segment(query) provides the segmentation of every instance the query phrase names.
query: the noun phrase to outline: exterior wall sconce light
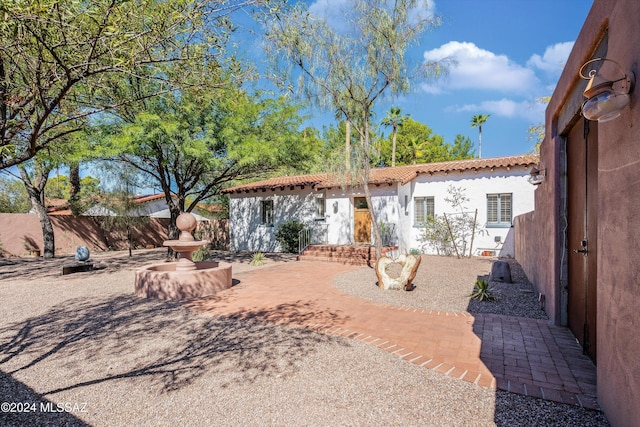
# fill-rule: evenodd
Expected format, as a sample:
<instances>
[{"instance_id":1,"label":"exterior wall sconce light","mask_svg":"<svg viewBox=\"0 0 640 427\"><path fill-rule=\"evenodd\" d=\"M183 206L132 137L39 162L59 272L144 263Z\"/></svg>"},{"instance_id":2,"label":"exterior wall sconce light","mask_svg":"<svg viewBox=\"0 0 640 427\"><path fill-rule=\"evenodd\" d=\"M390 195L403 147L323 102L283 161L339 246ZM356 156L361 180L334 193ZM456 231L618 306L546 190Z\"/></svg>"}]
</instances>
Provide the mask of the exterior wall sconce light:
<instances>
[{"instance_id":1,"label":"exterior wall sconce light","mask_svg":"<svg viewBox=\"0 0 640 427\"><path fill-rule=\"evenodd\" d=\"M584 91L584 95L587 99L582 106L582 113L585 118L592 121L605 122L618 117L623 109L629 104L630 98L630 92L635 82L635 77L632 71L627 75L619 64L612 60L605 58L597 58L586 62L580 69L580 77L589 81ZM613 80L609 80L601 75L601 69L591 69L587 75L584 74L589 65L595 63L599 63L604 67L604 62L609 62L615 65L622 76Z\"/></svg>"},{"instance_id":2,"label":"exterior wall sconce light","mask_svg":"<svg viewBox=\"0 0 640 427\"><path fill-rule=\"evenodd\" d=\"M339 206L337 201L335 201L332 206L333 206L333 210L334 214L337 214L338 212L338 206Z\"/></svg>"},{"instance_id":3,"label":"exterior wall sconce light","mask_svg":"<svg viewBox=\"0 0 640 427\"><path fill-rule=\"evenodd\" d=\"M534 167L533 166L529 173L530 177L529 175L528 181L529 183L536 186L541 184L545 180L546 176L546 169L539 170L538 168Z\"/></svg>"}]
</instances>

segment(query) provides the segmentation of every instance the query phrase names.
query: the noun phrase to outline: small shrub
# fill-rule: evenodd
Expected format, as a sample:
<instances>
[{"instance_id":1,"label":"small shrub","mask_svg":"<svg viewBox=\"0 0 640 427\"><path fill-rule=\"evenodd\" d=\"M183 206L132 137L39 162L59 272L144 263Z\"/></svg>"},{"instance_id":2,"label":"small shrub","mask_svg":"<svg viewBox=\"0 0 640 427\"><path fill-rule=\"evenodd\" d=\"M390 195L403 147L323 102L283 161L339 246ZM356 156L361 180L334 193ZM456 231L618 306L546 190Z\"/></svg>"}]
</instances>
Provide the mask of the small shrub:
<instances>
[{"instance_id":1,"label":"small shrub","mask_svg":"<svg viewBox=\"0 0 640 427\"><path fill-rule=\"evenodd\" d=\"M275 234L275 238L285 252L296 253L299 251L299 232L304 229L304 224L295 219L291 219L281 224Z\"/></svg>"},{"instance_id":2,"label":"small shrub","mask_svg":"<svg viewBox=\"0 0 640 427\"><path fill-rule=\"evenodd\" d=\"M195 262L203 261L209 259L211 256L210 250L207 246L203 246L196 250L192 255L192 260Z\"/></svg>"},{"instance_id":3,"label":"small shrub","mask_svg":"<svg viewBox=\"0 0 640 427\"><path fill-rule=\"evenodd\" d=\"M475 285L473 293L469 297L476 300L481 301L487 300L488 301L492 301L496 299L493 293L493 289L489 285L489 281L486 279L477 279Z\"/></svg>"},{"instance_id":4,"label":"small shrub","mask_svg":"<svg viewBox=\"0 0 640 427\"><path fill-rule=\"evenodd\" d=\"M265 264L265 257L263 253L257 252L252 255L252 258L250 262L250 265L255 266L260 266Z\"/></svg>"}]
</instances>

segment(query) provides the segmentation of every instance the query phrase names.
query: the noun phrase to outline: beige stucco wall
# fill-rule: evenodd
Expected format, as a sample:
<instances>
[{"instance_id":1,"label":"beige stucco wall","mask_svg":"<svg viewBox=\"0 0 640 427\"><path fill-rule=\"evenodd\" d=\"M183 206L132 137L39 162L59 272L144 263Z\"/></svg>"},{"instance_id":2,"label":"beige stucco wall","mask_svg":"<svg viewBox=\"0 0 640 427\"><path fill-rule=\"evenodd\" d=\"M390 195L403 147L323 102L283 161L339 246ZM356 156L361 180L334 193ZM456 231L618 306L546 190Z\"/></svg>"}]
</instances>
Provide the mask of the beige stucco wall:
<instances>
[{"instance_id":1,"label":"beige stucco wall","mask_svg":"<svg viewBox=\"0 0 640 427\"><path fill-rule=\"evenodd\" d=\"M86 246L93 252L103 251L111 249L126 249L127 246L122 236L114 231L104 231L100 226L98 221L91 217L57 216L51 216L51 220L54 231L56 254L61 255L75 254L77 246ZM24 246L25 239L39 249L43 249L43 239L41 227L38 217L34 214L12 214L0 213L0 239L2 246L3 257L29 255ZM144 248L149 246L160 247L166 238L168 220L160 219L150 219L150 221L134 230L134 241L137 247Z\"/></svg>"},{"instance_id":2,"label":"beige stucco wall","mask_svg":"<svg viewBox=\"0 0 640 427\"><path fill-rule=\"evenodd\" d=\"M640 131L640 92L636 83L630 104L618 119L598 125L598 166L597 329L597 344L598 400L613 426L637 426L640 414L640 340L636 337L640 329L640 269L637 258L640 251ZM530 278L543 293L547 293L547 313L559 324L564 303L558 298L562 285L560 267L563 247L560 210L562 193L562 141L558 136L560 123L566 122L567 116L578 110L581 105L574 103L576 92L581 93L587 81L578 78L578 71L583 63L590 59L603 35L608 31L607 57L619 63L626 72L632 70L639 77L640 51L640 3L636 0L594 0L593 6L573 49L547 110L546 125L546 137L541 148L541 162L547 169L547 181L536 190L536 212L516 219L516 255Z\"/></svg>"}]
</instances>

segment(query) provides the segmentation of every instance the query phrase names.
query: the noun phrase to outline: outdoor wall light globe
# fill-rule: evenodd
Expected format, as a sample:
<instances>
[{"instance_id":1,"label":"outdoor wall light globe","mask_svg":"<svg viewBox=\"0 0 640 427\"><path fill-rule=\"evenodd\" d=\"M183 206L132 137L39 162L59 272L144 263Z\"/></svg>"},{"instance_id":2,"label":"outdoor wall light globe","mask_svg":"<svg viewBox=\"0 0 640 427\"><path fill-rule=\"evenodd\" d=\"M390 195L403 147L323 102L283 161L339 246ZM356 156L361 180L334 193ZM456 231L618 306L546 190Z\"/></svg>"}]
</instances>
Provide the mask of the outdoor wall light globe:
<instances>
[{"instance_id":1,"label":"outdoor wall light globe","mask_svg":"<svg viewBox=\"0 0 640 427\"><path fill-rule=\"evenodd\" d=\"M580 69L580 77L589 81L584 91L584 95L587 99L582 106L582 113L585 118L592 121L605 122L618 117L623 109L629 104L630 98L630 92L634 82L635 78L634 73L626 74L620 65L615 61L605 58L597 58L586 62ZM621 72L622 77L612 80L603 76L605 65L605 61L616 65L616 71ZM587 75L584 74L591 64L600 64L600 67L591 69Z\"/></svg>"},{"instance_id":2,"label":"outdoor wall light globe","mask_svg":"<svg viewBox=\"0 0 640 427\"><path fill-rule=\"evenodd\" d=\"M529 175L528 181L529 183L536 186L541 184L543 183L546 177L546 169L539 170L538 168L534 167L532 167L529 173L530 177Z\"/></svg>"}]
</instances>

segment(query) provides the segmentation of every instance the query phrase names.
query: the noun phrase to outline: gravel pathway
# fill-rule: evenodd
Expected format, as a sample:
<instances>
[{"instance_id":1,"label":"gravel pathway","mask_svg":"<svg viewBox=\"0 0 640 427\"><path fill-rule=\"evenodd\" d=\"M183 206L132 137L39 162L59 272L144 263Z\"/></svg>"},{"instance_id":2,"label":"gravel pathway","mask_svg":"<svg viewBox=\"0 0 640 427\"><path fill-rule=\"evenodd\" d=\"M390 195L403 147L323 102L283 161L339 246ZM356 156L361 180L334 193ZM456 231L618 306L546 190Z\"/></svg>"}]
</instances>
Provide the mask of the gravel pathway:
<instances>
[{"instance_id":1,"label":"gravel pathway","mask_svg":"<svg viewBox=\"0 0 640 427\"><path fill-rule=\"evenodd\" d=\"M439 311L500 314L538 319L548 319L547 315L540 307L537 294L519 265L514 260L508 260L511 266L513 283L490 282L496 301L479 301L468 298L474 288L475 281L478 276L488 276L491 270L492 260L484 258L463 258L431 256L423 255L414 283L414 289L409 292L391 292L382 290L376 286L377 280L374 269L366 267L341 275L335 279L336 286L345 293L378 302L392 305Z\"/></svg>"},{"instance_id":2,"label":"gravel pathway","mask_svg":"<svg viewBox=\"0 0 640 427\"><path fill-rule=\"evenodd\" d=\"M377 348L356 341L288 327L220 317L203 316L185 309L177 303L138 299L133 296L134 268L162 258L159 251L140 252L131 259L121 254L96 254L100 270L61 277L59 270L65 259L0 263L0 401L34 404L35 413L0 412L0 426L50 425L145 426L382 425L433 426L536 426L541 425L608 426L602 413L483 388L424 369ZM423 269L451 276L459 274L475 276L486 273L487 263L455 268L444 274L453 264ZM244 258L234 263L234 271L252 268ZM291 259L273 258L263 268L268 268ZM451 309L464 310L461 300L450 304ZM433 301L446 301L432 290ZM347 274L368 274L363 268ZM349 282L343 276L335 280L340 283ZM470 291L460 288L461 297ZM70 410L58 413L57 407Z\"/></svg>"}]
</instances>

